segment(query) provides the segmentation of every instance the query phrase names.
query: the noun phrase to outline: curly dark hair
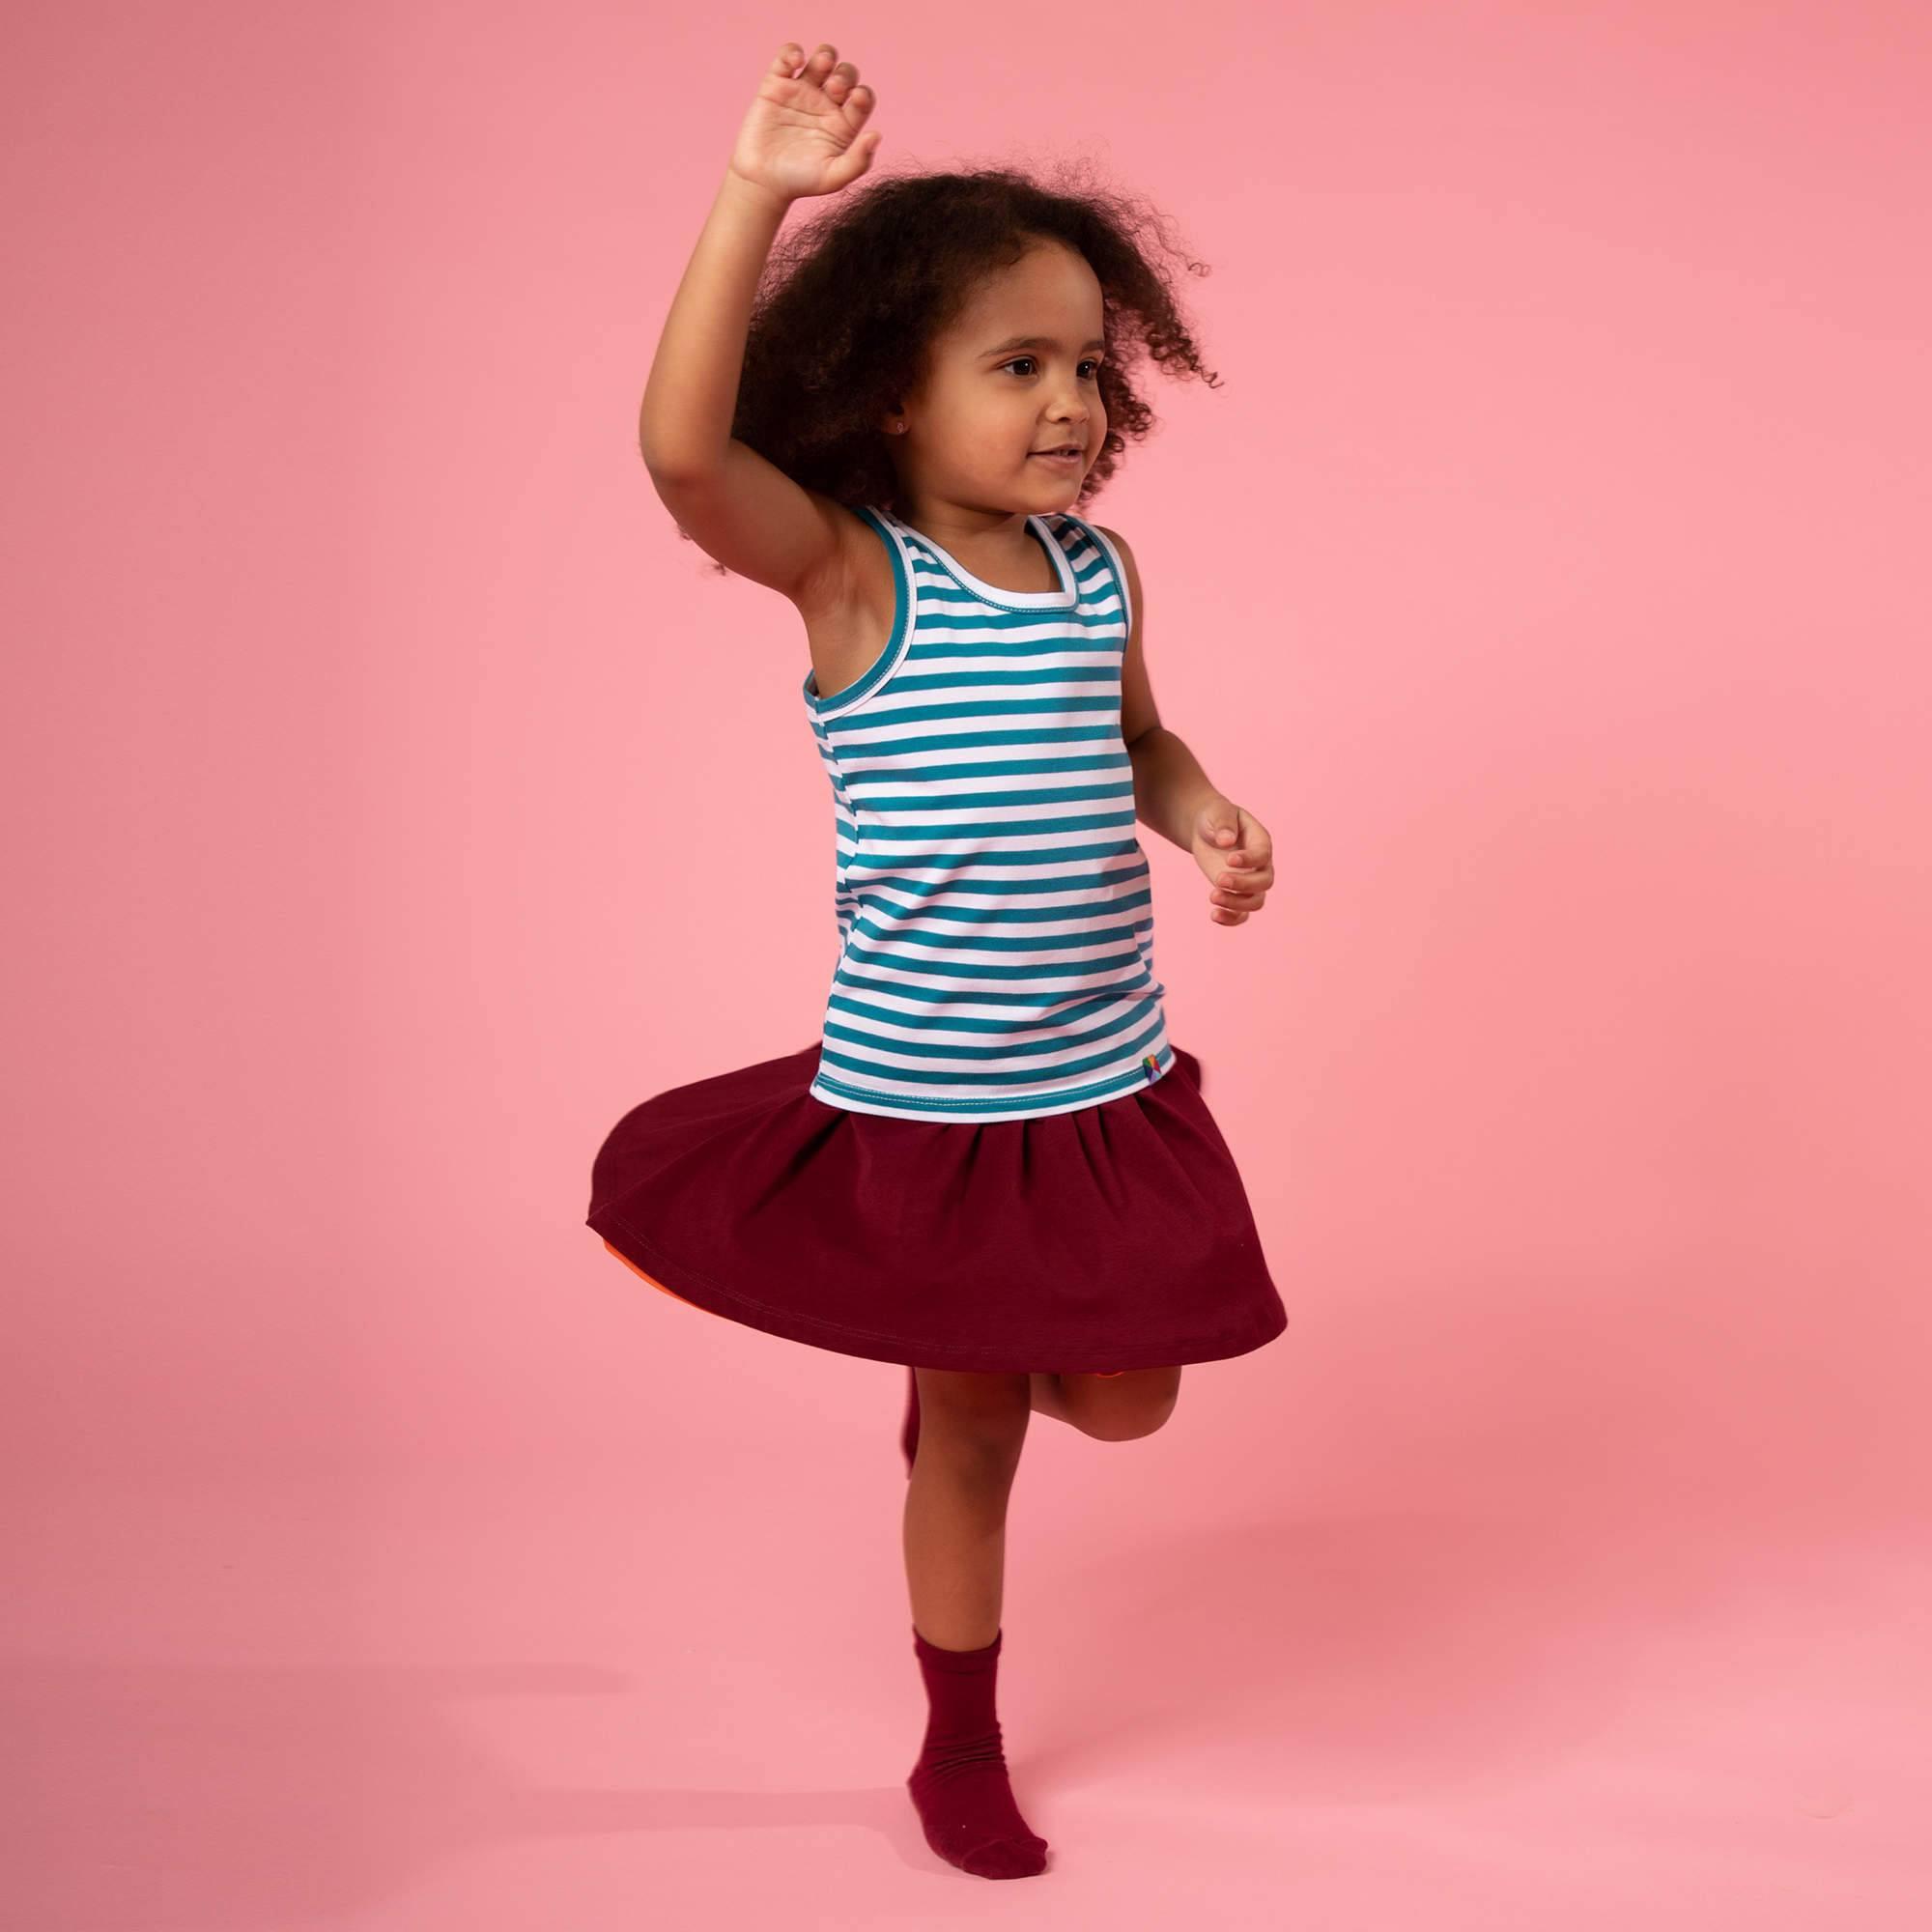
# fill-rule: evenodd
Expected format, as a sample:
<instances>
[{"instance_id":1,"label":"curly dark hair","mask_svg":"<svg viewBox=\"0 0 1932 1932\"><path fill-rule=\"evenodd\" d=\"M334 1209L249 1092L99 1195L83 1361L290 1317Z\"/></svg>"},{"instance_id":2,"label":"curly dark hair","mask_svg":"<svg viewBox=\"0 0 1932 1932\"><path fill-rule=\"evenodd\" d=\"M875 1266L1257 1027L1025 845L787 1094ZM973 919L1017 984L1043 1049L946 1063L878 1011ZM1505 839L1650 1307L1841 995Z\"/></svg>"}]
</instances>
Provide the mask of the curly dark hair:
<instances>
[{"instance_id":1,"label":"curly dark hair","mask_svg":"<svg viewBox=\"0 0 1932 1932\"><path fill-rule=\"evenodd\" d=\"M1103 489L1131 440L1145 440L1156 418L1134 383L1134 368L1143 358L1220 386L1216 372L1206 369L1164 266L1147 247L1148 235L1198 275L1210 270L1169 242L1167 222L1149 203L1089 184L1085 162L1067 160L1039 180L1011 166L880 175L844 189L820 218L778 236L753 299L731 433L799 483L846 505L882 504L897 516L907 510L877 416L919 381L931 340L963 310L977 283L1042 240L1063 242L1083 256L1100 284L1108 350L1097 378L1109 428L1074 503L1084 505Z\"/></svg>"}]
</instances>

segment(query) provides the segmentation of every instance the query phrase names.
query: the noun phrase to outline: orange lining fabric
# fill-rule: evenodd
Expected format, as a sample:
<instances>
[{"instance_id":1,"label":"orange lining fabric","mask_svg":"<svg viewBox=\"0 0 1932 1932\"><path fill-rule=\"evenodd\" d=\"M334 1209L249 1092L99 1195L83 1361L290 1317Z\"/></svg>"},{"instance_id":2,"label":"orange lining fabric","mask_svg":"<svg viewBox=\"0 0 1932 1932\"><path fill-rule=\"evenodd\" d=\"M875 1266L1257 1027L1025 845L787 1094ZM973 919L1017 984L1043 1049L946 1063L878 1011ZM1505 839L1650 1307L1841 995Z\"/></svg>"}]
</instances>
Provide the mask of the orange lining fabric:
<instances>
[{"instance_id":1,"label":"orange lining fabric","mask_svg":"<svg viewBox=\"0 0 1932 1932\"><path fill-rule=\"evenodd\" d=\"M692 1303L650 1276L606 1238L603 1243L608 1251L653 1287L674 1299L678 1299L684 1305L698 1308L699 1304ZM715 1311L701 1309L700 1312L715 1313Z\"/></svg>"}]
</instances>

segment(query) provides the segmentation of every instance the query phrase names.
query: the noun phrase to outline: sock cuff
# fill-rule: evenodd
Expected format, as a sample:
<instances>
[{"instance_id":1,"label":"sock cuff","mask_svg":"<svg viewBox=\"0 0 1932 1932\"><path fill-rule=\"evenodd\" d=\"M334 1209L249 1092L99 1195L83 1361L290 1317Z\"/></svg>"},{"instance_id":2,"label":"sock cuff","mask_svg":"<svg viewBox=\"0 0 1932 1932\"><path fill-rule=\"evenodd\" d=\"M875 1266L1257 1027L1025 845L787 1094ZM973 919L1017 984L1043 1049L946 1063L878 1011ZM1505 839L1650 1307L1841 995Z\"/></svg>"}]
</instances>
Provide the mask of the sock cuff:
<instances>
[{"instance_id":1,"label":"sock cuff","mask_svg":"<svg viewBox=\"0 0 1932 1932\"><path fill-rule=\"evenodd\" d=\"M1003 1644L1003 1627L988 1645L973 1650L950 1650L931 1643L913 1626L916 1653L923 1663L946 1670L965 1673L984 1669L997 1660Z\"/></svg>"}]
</instances>

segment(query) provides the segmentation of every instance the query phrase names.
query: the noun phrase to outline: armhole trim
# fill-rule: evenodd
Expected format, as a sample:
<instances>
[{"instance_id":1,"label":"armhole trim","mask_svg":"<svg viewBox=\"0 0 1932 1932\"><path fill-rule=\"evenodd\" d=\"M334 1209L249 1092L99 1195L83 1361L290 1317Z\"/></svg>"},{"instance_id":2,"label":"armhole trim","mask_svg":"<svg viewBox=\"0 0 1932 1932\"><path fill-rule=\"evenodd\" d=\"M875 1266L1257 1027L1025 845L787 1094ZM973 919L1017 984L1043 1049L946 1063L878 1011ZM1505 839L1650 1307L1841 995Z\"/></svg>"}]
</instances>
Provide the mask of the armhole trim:
<instances>
[{"instance_id":1,"label":"armhole trim","mask_svg":"<svg viewBox=\"0 0 1932 1932\"><path fill-rule=\"evenodd\" d=\"M1134 614L1127 574L1116 546L1098 527L1066 512L1066 519L1085 531L1103 552L1113 572L1126 624L1126 631L1122 645L1122 652L1133 638Z\"/></svg>"},{"instance_id":2,"label":"armhole trim","mask_svg":"<svg viewBox=\"0 0 1932 1932\"><path fill-rule=\"evenodd\" d=\"M828 698L817 695L815 668L807 673L801 691L814 720L845 715L863 705L882 688L906 654L917 621L917 597L910 561L902 539L869 508L860 504L856 513L870 526L886 548L894 575L894 615L888 638L878 656L858 678Z\"/></svg>"}]
</instances>

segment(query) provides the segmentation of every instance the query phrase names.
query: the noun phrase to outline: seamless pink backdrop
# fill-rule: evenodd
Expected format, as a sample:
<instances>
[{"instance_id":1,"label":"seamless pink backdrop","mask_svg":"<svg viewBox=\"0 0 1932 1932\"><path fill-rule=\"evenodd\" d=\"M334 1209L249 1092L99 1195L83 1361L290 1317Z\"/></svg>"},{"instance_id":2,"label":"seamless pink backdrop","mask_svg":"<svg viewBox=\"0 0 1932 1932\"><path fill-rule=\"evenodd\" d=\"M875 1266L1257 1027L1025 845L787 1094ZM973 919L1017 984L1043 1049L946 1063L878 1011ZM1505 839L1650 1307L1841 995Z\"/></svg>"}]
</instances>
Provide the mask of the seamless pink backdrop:
<instances>
[{"instance_id":1,"label":"seamless pink backdrop","mask_svg":"<svg viewBox=\"0 0 1932 1932\"><path fill-rule=\"evenodd\" d=\"M1171 1029L1203 1062L1293 1321L1265 1350L1188 1372L1170 1426L1110 1445L1036 1417L1011 1518L1001 1700L1016 1784L1057 1864L1013 1909L1069 1923L1661 1926L1906 1924L1932 1901L1925 1855L1930 862L1928 19L1906 4L1117 9L1102 16L350 5L330 11L99 8L14 25L6 92L11 1111L7 1889L35 1929L164 1927L860 1924L994 1909L924 1850L901 1786L922 1723L899 1559L896 1372L746 1331L651 1293L581 1225L596 1142L637 1098L812 1039L835 951L830 807L797 690L808 661L791 608L678 541L634 445L648 358L759 71L783 39L831 40L879 92L880 170L1091 154L1109 182L1151 198L1211 273L1182 279L1219 390L1154 380L1162 426L1088 513L1133 541L1161 715L1275 836L1279 885L1244 928L1214 927L1192 862L1149 834Z\"/></svg>"}]
</instances>

